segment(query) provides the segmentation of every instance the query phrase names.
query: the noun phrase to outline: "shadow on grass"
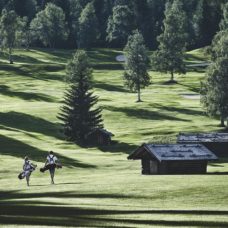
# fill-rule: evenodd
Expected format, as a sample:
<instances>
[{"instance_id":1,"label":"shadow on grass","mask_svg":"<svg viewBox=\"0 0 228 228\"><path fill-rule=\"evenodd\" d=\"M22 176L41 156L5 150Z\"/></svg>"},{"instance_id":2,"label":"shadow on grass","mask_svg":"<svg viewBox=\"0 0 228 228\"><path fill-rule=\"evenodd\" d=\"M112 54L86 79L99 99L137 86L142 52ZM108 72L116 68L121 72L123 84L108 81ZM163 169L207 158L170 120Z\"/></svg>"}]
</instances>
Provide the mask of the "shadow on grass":
<instances>
[{"instance_id":1,"label":"shadow on grass","mask_svg":"<svg viewBox=\"0 0 228 228\"><path fill-rule=\"evenodd\" d=\"M104 106L103 109L104 109L115 112L122 112L126 114L126 115L130 117L134 117L138 119L156 120L168 120L179 121L190 122L191 120L184 119L176 117L173 114L171 115L166 114L161 112L148 110L146 109L139 109L124 107L120 107Z\"/></svg>"},{"instance_id":2,"label":"shadow on grass","mask_svg":"<svg viewBox=\"0 0 228 228\"><path fill-rule=\"evenodd\" d=\"M61 64L50 64L44 63L46 64L24 65L19 65L21 66L15 65L5 64L1 63L0 65L1 67L1 71L6 71L8 75L9 73L13 74L17 76L29 77L38 80L47 81L52 80L59 81L63 81L64 79L62 75L58 74L49 74L56 72L61 71L65 69L65 65Z\"/></svg>"},{"instance_id":3,"label":"shadow on grass","mask_svg":"<svg viewBox=\"0 0 228 228\"><path fill-rule=\"evenodd\" d=\"M56 205L50 206L40 203L40 205L32 204L34 205L28 205L18 202L14 204L1 203L0 212L0 224L12 224L35 225L54 225L75 226L76 223L78 227L124 227L132 227L142 225L151 225L170 226L174 227L179 226L214 227L228 227L228 222L224 221L214 221L210 219L208 221L209 216L228 216L228 211L224 210L219 211L217 210L116 210L98 209L75 207L71 207L62 205L54 206ZM200 220L182 220L181 215L197 215L206 216ZM171 215L180 216L179 220L170 220L164 217L166 215ZM155 217L148 217L149 215L155 215L163 217L159 220ZM138 217L141 215L147 215L148 219L142 219ZM94 197L99 199L99 195ZM124 214L126 218L122 218Z\"/></svg>"},{"instance_id":4,"label":"shadow on grass","mask_svg":"<svg viewBox=\"0 0 228 228\"><path fill-rule=\"evenodd\" d=\"M187 115L198 115L202 116L203 115L204 117L205 113L202 111L198 111L196 110L183 108L181 107L167 106L159 104L152 104L151 107L158 108L162 110L165 110L171 112L176 112Z\"/></svg>"},{"instance_id":5,"label":"shadow on grass","mask_svg":"<svg viewBox=\"0 0 228 228\"><path fill-rule=\"evenodd\" d=\"M177 84L182 86L186 88L191 91L199 94L200 92L200 88L197 88L190 85L185 84L178 82L177 83Z\"/></svg>"},{"instance_id":6,"label":"shadow on grass","mask_svg":"<svg viewBox=\"0 0 228 228\"><path fill-rule=\"evenodd\" d=\"M18 66L10 64L1 63L0 65L1 67L1 71L5 71L9 74L10 73L17 75L30 76L31 76L31 72L30 72L27 70L23 69L23 67L22 66Z\"/></svg>"},{"instance_id":7,"label":"shadow on grass","mask_svg":"<svg viewBox=\"0 0 228 228\"><path fill-rule=\"evenodd\" d=\"M105 63L101 64L102 63L98 64L92 64L93 69L98 70L122 70L124 69L123 65L116 63Z\"/></svg>"},{"instance_id":8,"label":"shadow on grass","mask_svg":"<svg viewBox=\"0 0 228 228\"><path fill-rule=\"evenodd\" d=\"M97 88L102 89L107 91L116 92L121 92L125 93L130 91L128 90L123 87L115 85L108 84L96 82L95 84L94 82L94 87Z\"/></svg>"},{"instance_id":9,"label":"shadow on grass","mask_svg":"<svg viewBox=\"0 0 228 228\"><path fill-rule=\"evenodd\" d=\"M208 60L206 59L208 58L199 56L189 53L185 53L185 55L184 55L186 60L190 61L194 61L192 60L196 61L200 61L200 62Z\"/></svg>"},{"instance_id":10,"label":"shadow on grass","mask_svg":"<svg viewBox=\"0 0 228 228\"><path fill-rule=\"evenodd\" d=\"M125 153L129 154L137 148L137 146L135 145L122 142L116 141L112 141L111 145L104 146L100 146L97 148L103 152L120 153Z\"/></svg>"},{"instance_id":11,"label":"shadow on grass","mask_svg":"<svg viewBox=\"0 0 228 228\"><path fill-rule=\"evenodd\" d=\"M10 111L12 112L0 113L0 124L4 127L8 127L17 129L29 132L33 132L42 134L48 136L54 137L59 139L63 139L63 137L60 133L60 125L55 123L50 122L44 119L27 114L23 113L16 112Z\"/></svg>"},{"instance_id":12,"label":"shadow on grass","mask_svg":"<svg viewBox=\"0 0 228 228\"><path fill-rule=\"evenodd\" d=\"M56 100L54 99L49 96L43 94L37 93L30 93L15 91L10 90L10 88L9 87L4 85L0 85L0 94L7 96L13 97L17 97L26 100L34 100L38 101L53 102Z\"/></svg>"},{"instance_id":13,"label":"shadow on grass","mask_svg":"<svg viewBox=\"0 0 228 228\"><path fill-rule=\"evenodd\" d=\"M32 159L30 160L41 162L45 162L47 154L47 151L42 150L25 143L16 139L0 135L0 154L3 155L7 155L16 157L21 158L23 159L25 155L27 155ZM56 153L56 155L64 166L68 167L89 168L95 168L96 166L90 164L86 164L79 161Z\"/></svg>"}]
</instances>

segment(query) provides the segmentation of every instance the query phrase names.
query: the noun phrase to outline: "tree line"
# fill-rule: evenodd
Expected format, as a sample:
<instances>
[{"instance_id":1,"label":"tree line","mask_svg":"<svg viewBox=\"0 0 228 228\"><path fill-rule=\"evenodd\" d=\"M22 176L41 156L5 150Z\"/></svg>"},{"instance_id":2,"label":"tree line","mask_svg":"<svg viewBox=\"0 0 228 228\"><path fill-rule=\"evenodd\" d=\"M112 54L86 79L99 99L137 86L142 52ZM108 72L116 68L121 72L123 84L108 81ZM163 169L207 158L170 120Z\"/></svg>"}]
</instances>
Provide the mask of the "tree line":
<instances>
[{"instance_id":1,"label":"tree line","mask_svg":"<svg viewBox=\"0 0 228 228\"><path fill-rule=\"evenodd\" d=\"M138 29L143 36L146 46L152 49L157 49L159 43L156 38L162 33L165 14L167 4L171 4L174 0L77 0L0 0L0 11L2 17L8 17L22 36L20 40L21 44L27 47L30 45L38 47L63 48L80 48L103 47L117 47L122 48L126 45L128 37L134 30ZM187 49L205 46L210 44L214 36L219 29L219 24L222 17L223 6L226 0L179 0L183 6L183 13L186 15L187 19L184 25L187 38Z\"/></svg>"}]
</instances>

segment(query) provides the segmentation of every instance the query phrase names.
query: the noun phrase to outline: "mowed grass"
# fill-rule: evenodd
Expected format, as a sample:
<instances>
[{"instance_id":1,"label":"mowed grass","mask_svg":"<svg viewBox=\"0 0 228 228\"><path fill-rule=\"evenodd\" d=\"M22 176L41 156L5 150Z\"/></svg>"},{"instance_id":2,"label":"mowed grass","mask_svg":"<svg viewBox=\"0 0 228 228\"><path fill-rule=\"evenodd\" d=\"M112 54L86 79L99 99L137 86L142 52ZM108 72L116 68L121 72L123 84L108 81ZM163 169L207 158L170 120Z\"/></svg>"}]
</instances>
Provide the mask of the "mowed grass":
<instances>
[{"instance_id":1,"label":"mowed grass","mask_svg":"<svg viewBox=\"0 0 228 228\"><path fill-rule=\"evenodd\" d=\"M198 99L186 99L189 94L198 95L200 87L200 82L204 77L204 67L189 68L189 72L183 76L175 76L179 84L171 85L165 84L170 76L151 71L152 84L142 92L143 103L136 103L136 94L128 91L123 85L123 66L114 60L122 52L118 50L106 49L96 49L89 52L94 71L94 93L99 96L99 104L103 109L104 126L115 135L115 144L108 147L94 148L81 148L64 140L59 122L57 118L65 90L67 86L64 80L65 74L65 65L72 55L72 51L38 49L27 51L19 50L15 52L15 64L11 65L7 64L7 56L1 54L0 71L0 220L0 227L43 227L50 226L63 227L67 226L78 227L217 227L228 227L228 168L227 159L222 159L209 165L207 175L167 175L141 176L141 170L140 161L127 161L127 155L143 142L169 142L174 143L179 132L206 132L223 131L218 125L220 121L206 117ZM54 150L64 165L63 170L56 170L56 185L51 185L48 173L43 174L36 170L31 176L31 187L27 187L24 180L20 181L16 178L22 167L24 155L29 155L36 164L41 167L49 150ZM186 62L193 63L207 61L200 49L186 54Z\"/></svg>"}]
</instances>

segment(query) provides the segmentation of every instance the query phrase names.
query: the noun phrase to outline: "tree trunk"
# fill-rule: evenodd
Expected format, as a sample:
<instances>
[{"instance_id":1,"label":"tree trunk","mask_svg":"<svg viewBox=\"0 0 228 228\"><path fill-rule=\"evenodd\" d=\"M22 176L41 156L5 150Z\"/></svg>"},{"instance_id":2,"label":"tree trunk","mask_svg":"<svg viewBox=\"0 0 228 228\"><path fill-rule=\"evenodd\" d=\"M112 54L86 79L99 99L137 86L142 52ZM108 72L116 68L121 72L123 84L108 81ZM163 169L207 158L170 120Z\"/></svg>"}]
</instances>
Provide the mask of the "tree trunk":
<instances>
[{"instance_id":1,"label":"tree trunk","mask_svg":"<svg viewBox=\"0 0 228 228\"><path fill-rule=\"evenodd\" d=\"M221 117L221 127L225 127L225 121L224 117Z\"/></svg>"},{"instance_id":2,"label":"tree trunk","mask_svg":"<svg viewBox=\"0 0 228 228\"><path fill-rule=\"evenodd\" d=\"M137 102L142 102L141 98L141 94L140 85L138 85L138 98Z\"/></svg>"},{"instance_id":3,"label":"tree trunk","mask_svg":"<svg viewBox=\"0 0 228 228\"><path fill-rule=\"evenodd\" d=\"M174 74L172 70L171 73L171 82L174 81Z\"/></svg>"},{"instance_id":4,"label":"tree trunk","mask_svg":"<svg viewBox=\"0 0 228 228\"><path fill-rule=\"evenodd\" d=\"M12 50L12 48L9 48L9 63L12 64L13 64Z\"/></svg>"}]
</instances>

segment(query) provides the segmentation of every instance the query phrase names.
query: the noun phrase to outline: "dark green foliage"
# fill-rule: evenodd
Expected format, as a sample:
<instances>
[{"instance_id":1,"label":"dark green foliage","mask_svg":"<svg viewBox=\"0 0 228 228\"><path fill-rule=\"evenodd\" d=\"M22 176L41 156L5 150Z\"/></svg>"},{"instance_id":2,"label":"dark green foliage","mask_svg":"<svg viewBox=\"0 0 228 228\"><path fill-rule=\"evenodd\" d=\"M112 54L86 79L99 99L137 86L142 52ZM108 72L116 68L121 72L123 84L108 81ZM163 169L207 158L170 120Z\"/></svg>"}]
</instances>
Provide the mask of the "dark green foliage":
<instances>
[{"instance_id":1,"label":"dark green foliage","mask_svg":"<svg viewBox=\"0 0 228 228\"><path fill-rule=\"evenodd\" d=\"M76 46L78 45L78 41L79 27L79 20L81 13L83 9L82 6L79 1L75 0L69 0L69 13L68 18L69 36L69 41L71 42L71 46Z\"/></svg>"},{"instance_id":2,"label":"dark green foliage","mask_svg":"<svg viewBox=\"0 0 228 228\"><path fill-rule=\"evenodd\" d=\"M47 5L51 3L61 8L65 15L65 22L68 27L69 32L69 36L60 41L62 47L75 48L80 41L79 38L79 19L82 9L85 9L88 4L94 5L94 14L96 18L96 32L97 36L92 35L92 46L99 47L105 47L109 46L118 47L122 47L126 45L127 39L132 30L137 29L141 32L145 40L147 46L155 50L158 46L157 38L162 32L162 24L164 17L165 5L169 2L171 3L175 0L0 0L0 11L4 8L9 11L13 10L21 17L27 17L30 21L36 17L36 14L45 9ZM187 24L186 22L188 37L187 41L188 43L187 49L191 49L205 46L210 44L214 36L219 29L219 25L222 17L222 8L228 0L182 0L183 8L187 15ZM87 33L93 33L90 26L83 25L82 34L83 38ZM40 42L34 42L33 45L40 45ZM88 19L81 24L87 24Z\"/></svg>"},{"instance_id":3,"label":"dark green foliage","mask_svg":"<svg viewBox=\"0 0 228 228\"><path fill-rule=\"evenodd\" d=\"M180 74L185 73L184 54L186 43L187 38L186 29L186 15L183 10L183 6L181 0L174 0L173 4L169 3L166 6L165 16L164 23L164 29L162 34L158 38L159 45L158 50L154 54L152 58L153 66L155 69L161 72L170 73L171 75L171 81L174 81L174 73L178 73Z\"/></svg>"},{"instance_id":4,"label":"dark green foliage","mask_svg":"<svg viewBox=\"0 0 228 228\"><path fill-rule=\"evenodd\" d=\"M228 1L227 3L223 5L223 18L220 24L220 29L223 30L228 29Z\"/></svg>"},{"instance_id":5,"label":"dark green foliage","mask_svg":"<svg viewBox=\"0 0 228 228\"><path fill-rule=\"evenodd\" d=\"M224 126L224 121L228 116L228 39L227 14L227 10L228 2L224 8L224 17L221 24L221 30L215 37L212 44L212 65L208 69L205 82L202 83L202 96L201 101L208 114L212 116L220 116L221 121L221 125Z\"/></svg>"},{"instance_id":6,"label":"dark green foliage","mask_svg":"<svg viewBox=\"0 0 228 228\"><path fill-rule=\"evenodd\" d=\"M144 88L150 84L150 77L147 71L147 68L149 63L149 59L147 55L147 51L144 42L143 36L137 31L135 31L133 35L129 36L129 38L126 46L124 50L125 51L126 59L125 70L124 77L126 82L125 84L133 91L137 91L138 95L138 100L136 101L140 102L141 101L140 92L141 88Z\"/></svg>"},{"instance_id":7,"label":"dark green foliage","mask_svg":"<svg viewBox=\"0 0 228 228\"><path fill-rule=\"evenodd\" d=\"M53 48L60 45L61 42L67 38L67 33L65 19L65 15L62 9L58 7L51 3L48 3L45 9L44 10L39 12L36 16L31 23L31 29L33 33L35 38L39 40L46 46Z\"/></svg>"},{"instance_id":8,"label":"dark green foliage","mask_svg":"<svg viewBox=\"0 0 228 228\"><path fill-rule=\"evenodd\" d=\"M36 1L34 0L14 0L14 5L16 13L21 17L27 16L29 18L30 22L34 17L36 13Z\"/></svg>"},{"instance_id":9,"label":"dark green foliage","mask_svg":"<svg viewBox=\"0 0 228 228\"><path fill-rule=\"evenodd\" d=\"M69 88L65 95L64 105L61 109L61 113L58 118L63 121L64 133L68 140L84 144L86 143L86 136L95 129L103 127L102 122L101 109L94 107L98 103L98 98L91 93L92 75L92 71L89 65L89 60L85 52L79 49L75 54L72 60L68 63L67 68L67 77L69 84Z\"/></svg>"},{"instance_id":10,"label":"dark green foliage","mask_svg":"<svg viewBox=\"0 0 228 228\"><path fill-rule=\"evenodd\" d=\"M80 48L84 48L88 49L92 47L92 46L96 41L98 37L98 24L93 3L88 3L81 13L79 20L79 24L78 43L78 47Z\"/></svg>"},{"instance_id":11,"label":"dark green foliage","mask_svg":"<svg viewBox=\"0 0 228 228\"><path fill-rule=\"evenodd\" d=\"M12 55L13 50L18 42L20 41L21 23L20 19L15 12L16 11L10 10L12 11L8 11L4 9L2 12L2 14L0 20L0 33L1 47L7 49L9 56L9 61L12 65L13 62Z\"/></svg>"},{"instance_id":12,"label":"dark green foliage","mask_svg":"<svg viewBox=\"0 0 228 228\"><path fill-rule=\"evenodd\" d=\"M122 47L126 44L128 37L134 28L134 16L132 12L128 6L126 5L118 5L113 8L113 12L111 16L110 16L108 20L107 31L107 41L111 43L114 43L114 46L118 47Z\"/></svg>"}]
</instances>

